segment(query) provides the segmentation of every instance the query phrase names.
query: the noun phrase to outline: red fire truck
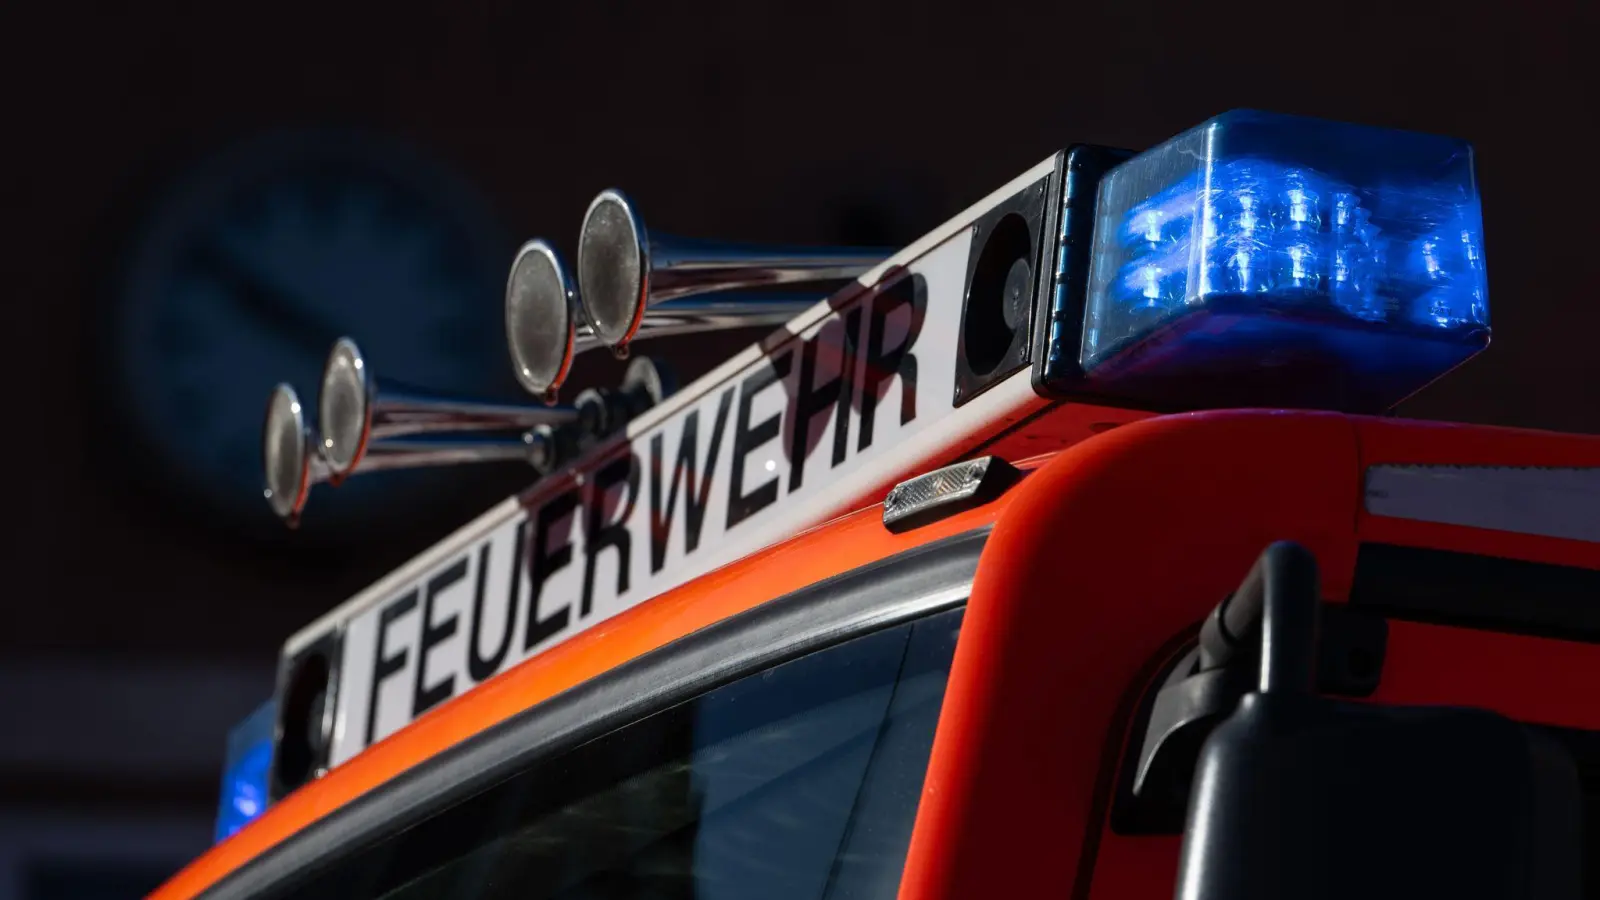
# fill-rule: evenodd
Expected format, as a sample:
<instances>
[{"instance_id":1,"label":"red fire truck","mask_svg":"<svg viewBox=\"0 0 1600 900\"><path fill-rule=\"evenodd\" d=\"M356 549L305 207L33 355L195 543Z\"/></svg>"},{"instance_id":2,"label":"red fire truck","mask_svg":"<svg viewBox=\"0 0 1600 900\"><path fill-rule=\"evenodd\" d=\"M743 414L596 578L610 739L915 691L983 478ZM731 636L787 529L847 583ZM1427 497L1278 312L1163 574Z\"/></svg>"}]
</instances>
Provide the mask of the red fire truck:
<instances>
[{"instance_id":1,"label":"red fire truck","mask_svg":"<svg viewBox=\"0 0 1600 900\"><path fill-rule=\"evenodd\" d=\"M506 317L513 367L539 402L509 408L381 387L352 340L334 346L312 417L286 385L270 401L264 445L269 502L292 523L317 485L395 467L512 459L532 466L534 483L287 641L276 698L230 748L220 842L156 893L157 898L974 898L1561 897L1600 895L1584 824L1600 725L1582 687L1600 664L1600 438L1397 419L1387 411L1487 346L1489 332L1483 229L1469 146L1453 139L1244 111L1221 115L1143 154L1080 144L1052 156L903 251L774 251L652 236L624 194L603 192L585 217L573 273L546 241L525 245L507 282ZM575 353L750 322L775 324L773 334L681 390L648 359L635 358L622 385L555 402Z\"/></svg>"}]
</instances>

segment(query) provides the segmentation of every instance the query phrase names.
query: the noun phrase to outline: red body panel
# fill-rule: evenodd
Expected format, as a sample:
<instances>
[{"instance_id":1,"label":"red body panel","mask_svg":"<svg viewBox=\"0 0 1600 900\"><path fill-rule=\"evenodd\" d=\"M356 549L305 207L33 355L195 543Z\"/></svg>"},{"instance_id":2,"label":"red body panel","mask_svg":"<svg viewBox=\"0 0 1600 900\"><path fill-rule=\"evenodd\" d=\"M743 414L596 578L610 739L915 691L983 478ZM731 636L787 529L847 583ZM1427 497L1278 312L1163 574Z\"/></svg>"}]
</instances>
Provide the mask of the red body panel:
<instances>
[{"instance_id":1,"label":"red body panel","mask_svg":"<svg viewBox=\"0 0 1600 900\"><path fill-rule=\"evenodd\" d=\"M1285 538L1300 541L1316 552L1330 588L1347 588L1355 557L1354 522L1360 487L1355 425L1343 415L1262 413L1185 414L1127 425L1063 452L1037 472L998 524L983 555L956 655L900 895L904 900L1064 894L1075 884L1087 884L1105 814L1113 765L1138 685L1149 679L1158 654L1234 588L1267 543Z\"/></svg>"},{"instance_id":2,"label":"red body panel","mask_svg":"<svg viewBox=\"0 0 1600 900\"><path fill-rule=\"evenodd\" d=\"M1266 544L1283 538L1299 541L1317 553L1327 599L1348 598L1359 542L1380 542L1430 547L1600 569L1600 544L1376 517L1363 512L1362 487L1366 466L1379 463L1600 467L1600 442L1597 438L1315 414L1220 412L1161 418L1134 424L1061 453L1039 471L998 524L980 565L939 728L900 897L904 900L985 896L1170 897L1178 865L1178 837L1118 837L1108 827L1109 799L1135 703L1175 646L1234 587ZM1600 728L1600 716L1575 691L1600 675L1600 646L1395 622L1377 702L1478 705L1531 722Z\"/></svg>"}]
</instances>

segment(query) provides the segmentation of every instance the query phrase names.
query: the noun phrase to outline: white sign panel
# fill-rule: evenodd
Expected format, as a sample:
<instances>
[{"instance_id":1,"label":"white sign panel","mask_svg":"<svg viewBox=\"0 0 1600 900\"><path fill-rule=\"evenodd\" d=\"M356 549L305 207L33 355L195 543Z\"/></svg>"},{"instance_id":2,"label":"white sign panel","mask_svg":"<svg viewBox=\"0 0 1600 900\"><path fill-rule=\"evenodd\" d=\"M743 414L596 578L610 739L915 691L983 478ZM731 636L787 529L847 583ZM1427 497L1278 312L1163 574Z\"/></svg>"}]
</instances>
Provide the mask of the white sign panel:
<instances>
[{"instance_id":1,"label":"white sign panel","mask_svg":"<svg viewBox=\"0 0 1600 900\"><path fill-rule=\"evenodd\" d=\"M949 415L954 393L956 349L971 236L964 229L873 290L864 292L753 361L625 444L584 463L580 472L542 484L512 517L349 619L345 633L331 763L337 765L434 707L514 664L653 596L840 512L855 498L839 493L840 482Z\"/></svg>"}]
</instances>

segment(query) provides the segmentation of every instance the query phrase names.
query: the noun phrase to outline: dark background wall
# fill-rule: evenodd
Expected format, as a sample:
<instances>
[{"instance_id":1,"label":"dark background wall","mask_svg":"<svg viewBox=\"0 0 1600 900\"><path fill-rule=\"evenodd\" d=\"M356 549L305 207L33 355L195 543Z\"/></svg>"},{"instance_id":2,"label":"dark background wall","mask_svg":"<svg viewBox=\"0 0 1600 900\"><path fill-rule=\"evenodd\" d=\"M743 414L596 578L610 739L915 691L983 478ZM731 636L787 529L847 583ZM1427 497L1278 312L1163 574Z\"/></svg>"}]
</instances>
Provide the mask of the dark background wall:
<instances>
[{"instance_id":1,"label":"dark background wall","mask_svg":"<svg viewBox=\"0 0 1600 900\"><path fill-rule=\"evenodd\" d=\"M216 528L131 467L101 387L106 373L90 333L104 315L111 260L137 234L139 205L216 147L272 129L308 125L354 126L409 142L473 184L512 239L548 235L570 254L585 204L603 186L625 186L653 224L676 233L757 241L904 243L1070 141L1143 148L1225 109L1248 106L1458 135L1478 146L1496 337L1490 351L1407 405L1411 415L1574 431L1600 432L1600 304L1593 299L1595 85L1593 7L1573 0L1535 4L1164 4L1115 2L888 8L856 2L526 3L251 6L155 1L108 15L42 4L0 12L0 160L9 416L1 470L10 481L0 659L10 673L0 705L32 719L0 721L16 752L0 753L0 808L136 820L159 807L207 824L225 727L267 694L276 646L290 633L517 486L520 473L465 476L448 501L375 544L314 552L284 537L246 540ZM60 747L85 743L170 747L130 770ZM715 364L731 343L679 344L667 353L687 376ZM203 700L177 686L205 680L238 686ZM590 361L579 378L614 377L615 366Z\"/></svg>"}]
</instances>

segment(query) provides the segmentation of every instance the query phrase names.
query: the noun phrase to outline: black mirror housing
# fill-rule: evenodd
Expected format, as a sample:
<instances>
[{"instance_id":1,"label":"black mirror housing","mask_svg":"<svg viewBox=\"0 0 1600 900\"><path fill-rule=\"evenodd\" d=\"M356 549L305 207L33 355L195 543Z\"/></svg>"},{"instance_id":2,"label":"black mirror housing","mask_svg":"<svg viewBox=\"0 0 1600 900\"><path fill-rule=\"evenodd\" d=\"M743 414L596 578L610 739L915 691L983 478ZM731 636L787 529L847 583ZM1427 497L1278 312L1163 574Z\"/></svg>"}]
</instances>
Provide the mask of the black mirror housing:
<instances>
[{"instance_id":1,"label":"black mirror housing","mask_svg":"<svg viewBox=\"0 0 1600 900\"><path fill-rule=\"evenodd\" d=\"M1320 603L1314 559L1297 544L1275 544L1265 552L1240 591L1241 602L1261 601L1261 676L1258 690L1246 694L1202 744L1191 790L1177 892L1177 900L1414 900L1422 896L1457 900L1579 900L1582 888L1582 797L1579 777L1570 753L1555 738L1489 711L1457 708L1376 706L1318 696L1312 692Z\"/></svg>"},{"instance_id":2,"label":"black mirror housing","mask_svg":"<svg viewBox=\"0 0 1600 900\"><path fill-rule=\"evenodd\" d=\"M1182 900L1264 900L1271 898L1366 900L1424 897L1577 900L1581 896L1581 795L1576 769L1566 749L1553 738L1486 711L1439 708L1385 708L1314 698L1253 693L1245 696L1234 714L1215 729L1202 749L1189 811L1178 897Z\"/></svg>"}]
</instances>

